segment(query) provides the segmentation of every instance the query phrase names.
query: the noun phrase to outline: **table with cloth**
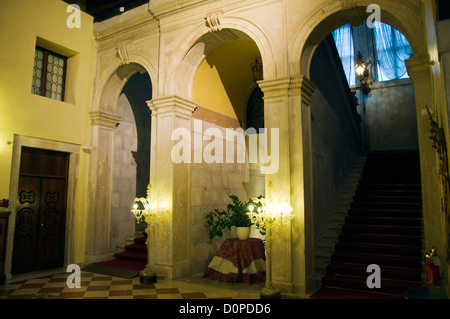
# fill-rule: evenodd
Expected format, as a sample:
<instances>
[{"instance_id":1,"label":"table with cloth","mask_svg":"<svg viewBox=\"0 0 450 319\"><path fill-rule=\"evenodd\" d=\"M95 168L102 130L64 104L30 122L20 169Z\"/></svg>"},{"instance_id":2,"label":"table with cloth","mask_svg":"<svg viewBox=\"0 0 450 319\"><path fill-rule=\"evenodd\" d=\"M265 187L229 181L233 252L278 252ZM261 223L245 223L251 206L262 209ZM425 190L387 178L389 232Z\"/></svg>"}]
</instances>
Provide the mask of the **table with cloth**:
<instances>
[{"instance_id":1,"label":"table with cloth","mask_svg":"<svg viewBox=\"0 0 450 319\"><path fill-rule=\"evenodd\" d=\"M246 240L240 240L237 238L229 238L224 241L202 276L225 282L261 283L265 282L265 253L263 241L258 238L250 238Z\"/></svg>"}]
</instances>

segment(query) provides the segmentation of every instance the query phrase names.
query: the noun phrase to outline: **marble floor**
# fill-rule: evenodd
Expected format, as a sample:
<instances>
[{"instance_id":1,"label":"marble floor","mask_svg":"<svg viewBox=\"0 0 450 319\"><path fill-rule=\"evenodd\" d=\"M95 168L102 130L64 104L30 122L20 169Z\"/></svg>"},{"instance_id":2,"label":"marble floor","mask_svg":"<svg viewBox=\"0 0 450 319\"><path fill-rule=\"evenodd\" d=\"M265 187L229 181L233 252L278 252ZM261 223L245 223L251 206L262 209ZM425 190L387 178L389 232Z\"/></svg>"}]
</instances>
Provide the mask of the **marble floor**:
<instances>
[{"instance_id":1,"label":"marble floor","mask_svg":"<svg viewBox=\"0 0 450 319\"><path fill-rule=\"evenodd\" d=\"M68 288L67 281L70 273L58 271L43 273L37 273L25 276L18 276L10 280L4 285L0 285L0 299L127 299L260 299L260 291L264 284L229 283L219 282L208 278L204 278L199 274L176 280L168 280L160 279L154 284L141 284L139 277L127 279L90 272L81 270L81 288Z\"/></svg>"}]
</instances>

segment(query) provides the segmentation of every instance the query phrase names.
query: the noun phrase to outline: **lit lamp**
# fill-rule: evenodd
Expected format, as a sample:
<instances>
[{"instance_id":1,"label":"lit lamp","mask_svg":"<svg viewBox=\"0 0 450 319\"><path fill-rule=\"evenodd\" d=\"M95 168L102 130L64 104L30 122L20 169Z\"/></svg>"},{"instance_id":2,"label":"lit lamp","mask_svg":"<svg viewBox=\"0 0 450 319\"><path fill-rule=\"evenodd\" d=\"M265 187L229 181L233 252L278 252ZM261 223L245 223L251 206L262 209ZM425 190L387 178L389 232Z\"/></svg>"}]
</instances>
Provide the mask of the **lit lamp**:
<instances>
[{"instance_id":1,"label":"lit lamp","mask_svg":"<svg viewBox=\"0 0 450 319\"><path fill-rule=\"evenodd\" d=\"M149 182L147 189L147 198L135 198L133 208L131 211L135 216L138 223L144 220L147 224L146 234L149 235L150 229L150 224L161 219L167 211L165 204L163 199L157 199L152 197L152 187ZM151 269L149 261L145 269L140 272L140 282L148 284L151 283L156 283L157 279L157 274ZM149 252L149 244L147 238L147 249Z\"/></svg>"},{"instance_id":2,"label":"lit lamp","mask_svg":"<svg viewBox=\"0 0 450 319\"><path fill-rule=\"evenodd\" d=\"M266 257L266 283L265 288L261 289L260 295L262 299L271 299L280 298L280 291L272 286L272 267L271 260L272 238L272 232L273 228L278 227L288 226L293 218L292 209L287 202L279 199L273 199L271 193L273 186L272 182L269 180L268 189L268 194L267 198L258 198L253 200L253 202L260 205L254 213L255 208L251 205L249 207L250 212L248 214L250 218L258 228L266 230L266 245L265 249Z\"/></svg>"},{"instance_id":3,"label":"lit lamp","mask_svg":"<svg viewBox=\"0 0 450 319\"><path fill-rule=\"evenodd\" d=\"M366 67L365 62L362 56L361 52L358 51L357 55L356 66L355 64L355 69L357 76L360 81L363 81L365 74Z\"/></svg>"},{"instance_id":4,"label":"lit lamp","mask_svg":"<svg viewBox=\"0 0 450 319\"><path fill-rule=\"evenodd\" d=\"M355 70L358 80L361 82L363 94L367 96L370 92L371 91L371 87L369 79L367 73L367 69L366 62L363 57L361 52L359 51L358 51L356 59Z\"/></svg>"}]
</instances>

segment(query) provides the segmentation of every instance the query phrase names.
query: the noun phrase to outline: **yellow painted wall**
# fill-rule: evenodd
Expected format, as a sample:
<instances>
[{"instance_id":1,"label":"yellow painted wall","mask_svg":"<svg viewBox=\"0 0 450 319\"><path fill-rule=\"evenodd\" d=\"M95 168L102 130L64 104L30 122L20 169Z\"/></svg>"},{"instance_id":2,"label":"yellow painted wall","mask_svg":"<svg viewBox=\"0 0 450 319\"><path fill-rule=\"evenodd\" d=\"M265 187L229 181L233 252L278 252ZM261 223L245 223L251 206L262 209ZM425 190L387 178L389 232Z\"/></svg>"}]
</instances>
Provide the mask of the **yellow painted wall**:
<instances>
[{"instance_id":1,"label":"yellow painted wall","mask_svg":"<svg viewBox=\"0 0 450 319\"><path fill-rule=\"evenodd\" d=\"M254 81L250 66L260 54L255 42L244 40L240 40L223 44L212 51L200 65L195 75L193 87L193 99L198 105L234 119L245 120L245 106L249 91Z\"/></svg>"},{"instance_id":2,"label":"yellow painted wall","mask_svg":"<svg viewBox=\"0 0 450 319\"><path fill-rule=\"evenodd\" d=\"M72 13L67 11L68 4L59 0L2 0L0 11L0 30L1 34L0 49L0 199L10 197L9 191L14 134L25 136L82 145L89 144L90 121L88 113L92 105L95 62L96 54L93 33L93 17L81 12L81 28L68 28L66 21ZM67 102L62 102L32 94L31 89L35 49L37 38L44 39L48 49L58 50L69 56L66 84ZM86 209L88 166L88 154L80 151L76 197L77 217L78 239L83 240L82 231L83 215ZM82 258L84 252L80 248L77 253L78 258ZM78 247L85 247L81 241Z\"/></svg>"},{"instance_id":3,"label":"yellow painted wall","mask_svg":"<svg viewBox=\"0 0 450 319\"><path fill-rule=\"evenodd\" d=\"M2 1L0 13L0 28L1 32L0 53L0 122L0 198L8 198L11 161L12 144L6 145L7 141L13 142L14 134L79 144L88 144L89 120L88 111L92 102L95 55L95 44L92 31L93 19L88 14L81 13L81 28L69 29L65 23L70 14L66 12L68 4L58 0L9 0ZM76 69L67 84L73 88L74 94L70 102L61 102L32 94L31 87L35 49L37 37L53 42L69 50L72 54L76 53L68 62L69 69L73 65ZM80 162L84 163L84 157Z\"/></svg>"}]
</instances>

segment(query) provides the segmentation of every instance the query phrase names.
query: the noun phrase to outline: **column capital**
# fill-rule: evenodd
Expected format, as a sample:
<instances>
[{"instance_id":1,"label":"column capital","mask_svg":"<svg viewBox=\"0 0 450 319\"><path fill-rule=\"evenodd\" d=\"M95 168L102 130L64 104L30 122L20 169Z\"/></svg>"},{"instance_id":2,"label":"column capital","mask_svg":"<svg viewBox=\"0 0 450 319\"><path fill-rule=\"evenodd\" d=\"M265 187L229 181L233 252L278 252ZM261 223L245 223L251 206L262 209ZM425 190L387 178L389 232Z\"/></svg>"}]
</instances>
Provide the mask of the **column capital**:
<instances>
[{"instance_id":1,"label":"column capital","mask_svg":"<svg viewBox=\"0 0 450 319\"><path fill-rule=\"evenodd\" d=\"M93 126L97 125L102 127L115 129L121 118L122 117L118 116L108 113L100 111L95 111L97 112L91 112L89 113L91 120L91 125Z\"/></svg>"},{"instance_id":2,"label":"column capital","mask_svg":"<svg viewBox=\"0 0 450 319\"><path fill-rule=\"evenodd\" d=\"M280 79L269 80L265 80L259 81L257 82L262 91L263 91L265 99L269 98L273 98L287 96L289 92L290 82L291 82L291 78L282 78Z\"/></svg>"},{"instance_id":3,"label":"column capital","mask_svg":"<svg viewBox=\"0 0 450 319\"><path fill-rule=\"evenodd\" d=\"M152 116L156 116L165 114L170 113L177 113L186 117L191 118L193 112L197 109L197 104L189 100L176 96L167 97L154 99L146 102L148 106L152 112Z\"/></svg>"},{"instance_id":4,"label":"column capital","mask_svg":"<svg viewBox=\"0 0 450 319\"><path fill-rule=\"evenodd\" d=\"M407 69L409 75L414 82L415 79L422 78L427 78L429 79L431 75L431 64L429 56L420 56L416 57L405 60L405 62Z\"/></svg>"},{"instance_id":5,"label":"column capital","mask_svg":"<svg viewBox=\"0 0 450 319\"><path fill-rule=\"evenodd\" d=\"M264 93L264 98L275 98L277 97L301 95L304 102L309 105L311 102L311 98L314 92L316 87L307 77L303 75L298 76L273 80L259 81L258 83L261 89Z\"/></svg>"},{"instance_id":6,"label":"column capital","mask_svg":"<svg viewBox=\"0 0 450 319\"><path fill-rule=\"evenodd\" d=\"M303 75L293 77L291 81L290 91L290 95L301 95L302 99L302 100L306 105L310 105L312 96L314 94L316 87L314 83L309 80L309 78Z\"/></svg>"}]
</instances>

